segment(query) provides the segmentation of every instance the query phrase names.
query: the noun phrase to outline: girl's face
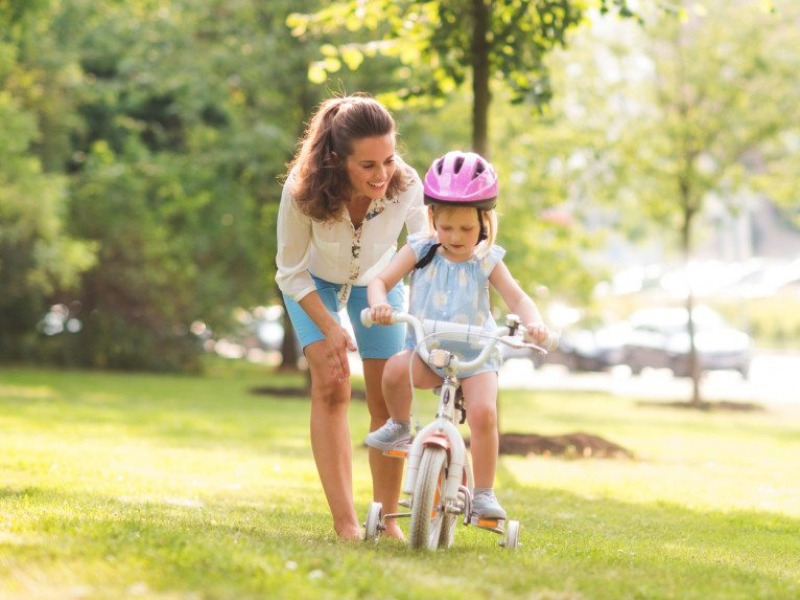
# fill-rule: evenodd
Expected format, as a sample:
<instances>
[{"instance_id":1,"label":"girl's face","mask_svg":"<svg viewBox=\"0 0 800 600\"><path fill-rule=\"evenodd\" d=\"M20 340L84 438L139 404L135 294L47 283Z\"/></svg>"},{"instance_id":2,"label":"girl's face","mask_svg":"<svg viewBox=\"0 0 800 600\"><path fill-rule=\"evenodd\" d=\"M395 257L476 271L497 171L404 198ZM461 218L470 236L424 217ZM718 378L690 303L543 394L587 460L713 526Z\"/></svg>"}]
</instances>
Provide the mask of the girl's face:
<instances>
[{"instance_id":1,"label":"girl's face","mask_svg":"<svg viewBox=\"0 0 800 600\"><path fill-rule=\"evenodd\" d=\"M352 144L353 153L345 160L345 166L354 194L353 199L366 198L370 200L383 198L386 192L388 185L396 170L395 155L395 137L392 133L384 136L370 137L354 140Z\"/></svg>"},{"instance_id":2,"label":"girl's face","mask_svg":"<svg viewBox=\"0 0 800 600\"><path fill-rule=\"evenodd\" d=\"M454 208L449 207L442 209L437 209L433 216L433 223L438 236L438 240L442 245L443 256L452 262L459 262L469 260L472 256L479 241L480 225L478 218L478 211L472 207Z\"/></svg>"}]
</instances>

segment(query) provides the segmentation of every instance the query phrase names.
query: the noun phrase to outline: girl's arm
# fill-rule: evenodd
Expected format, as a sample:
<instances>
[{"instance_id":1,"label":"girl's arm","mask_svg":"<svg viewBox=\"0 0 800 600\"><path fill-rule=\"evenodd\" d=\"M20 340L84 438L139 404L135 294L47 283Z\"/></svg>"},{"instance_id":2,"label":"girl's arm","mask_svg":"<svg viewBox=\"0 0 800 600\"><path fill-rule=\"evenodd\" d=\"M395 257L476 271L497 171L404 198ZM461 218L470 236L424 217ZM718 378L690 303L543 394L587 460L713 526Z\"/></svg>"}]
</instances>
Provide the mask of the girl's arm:
<instances>
[{"instance_id":1,"label":"girl's arm","mask_svg":"<svg viewBox=\"0 0 800 600\"><path fill-rule=\"evenodd\" d=\"M412 270L417 260L415 253L409 245L404 245L384 269L368 284L367 293L368 302L371 308L371 318L374 322L385 325L390 324L390 319L393 309L388 303L387 298L388 292Z\"/></svg>"},{"instance_id":2,"label":"girl's arm","mask_svg":"<svg viewBox=\"0 0 800 600\"><path fill-rule=\"evenodd\" d=\"M529 335L539 344L547 343L548 332L541 315L534 301L526 294L513 277L504 262L500 261L494 268L490 274L489 281L503 299L510 312L518 315Z\"/></svg>"}]
</instances>

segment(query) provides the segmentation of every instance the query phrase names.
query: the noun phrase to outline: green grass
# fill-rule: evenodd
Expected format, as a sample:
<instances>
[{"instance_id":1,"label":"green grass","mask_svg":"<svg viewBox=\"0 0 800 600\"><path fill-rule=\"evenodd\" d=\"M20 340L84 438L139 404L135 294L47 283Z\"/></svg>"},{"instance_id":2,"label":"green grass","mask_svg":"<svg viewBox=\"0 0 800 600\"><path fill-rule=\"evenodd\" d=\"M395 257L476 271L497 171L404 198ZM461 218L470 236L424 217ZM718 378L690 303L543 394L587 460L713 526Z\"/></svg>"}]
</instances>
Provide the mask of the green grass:
<instances>
[{"instance_id":1,"label":"green grass","mask_svg":"<svg viewBox=\"0 0 800 600\"><path fill-rule=\"evenodd\" d=\"M496 534L459 526L452 550L434 553L415 552L390 539L376 545L336 542L311 458L307 435L308 401L250 394L249 389L268 383L282 385L300 380L250 368L217 368L204 378L13 369L0 369L0 599L194 599L317 598L342 599L483 598L538 600L630 599L795 599L800 597L800 422L798 408L774 407L759 413L708 413L639 405L635 400L592 394L544 394L503 391L501 421L504 431L556 434L583 431L600 435L635 452L635 461L502 456L496 488L507 511L522 523L522 545L515 553L499 548ZM358 511L365 516L371 493L366 451L355 443L354 474ZM366 406L355 401L350 422L356 442L367 432Z\"/></svg>"}]
</instances>

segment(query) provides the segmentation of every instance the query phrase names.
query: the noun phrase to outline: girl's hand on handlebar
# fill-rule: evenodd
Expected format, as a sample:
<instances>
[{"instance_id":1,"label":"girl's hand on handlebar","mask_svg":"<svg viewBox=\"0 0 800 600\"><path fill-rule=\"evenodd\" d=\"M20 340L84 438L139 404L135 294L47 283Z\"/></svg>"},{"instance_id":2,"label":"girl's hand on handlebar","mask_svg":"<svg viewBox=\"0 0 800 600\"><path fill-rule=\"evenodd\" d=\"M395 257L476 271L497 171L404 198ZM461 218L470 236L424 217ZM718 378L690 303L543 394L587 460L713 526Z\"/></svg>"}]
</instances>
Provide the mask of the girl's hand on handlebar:
<instances>
[{"instance_id":1,"label":"girl's hand on handlebar","mask_svg":"<svg viewBox=\"0 0 800 600\"><path fill-rule=\"evenodd\" d=\"M540 346L544 346L548 345L549 339L549 332L547 327L543 323L540 322L536 323L530 323L525 325L526 337L534 343Z\"/></svg>"},{"instance_id":2,"label":"girl's hand on handlebar","mask_svg":"<svg viewBox=\"0 0 800 600\"><path fill-rule=\"evenodd\" d=\"M390 304L376 304L370 308L370 317L374 323L382 325L388 325L392 324L392 317L394 314L394 309Z\"/></svg>"}]
</instances>

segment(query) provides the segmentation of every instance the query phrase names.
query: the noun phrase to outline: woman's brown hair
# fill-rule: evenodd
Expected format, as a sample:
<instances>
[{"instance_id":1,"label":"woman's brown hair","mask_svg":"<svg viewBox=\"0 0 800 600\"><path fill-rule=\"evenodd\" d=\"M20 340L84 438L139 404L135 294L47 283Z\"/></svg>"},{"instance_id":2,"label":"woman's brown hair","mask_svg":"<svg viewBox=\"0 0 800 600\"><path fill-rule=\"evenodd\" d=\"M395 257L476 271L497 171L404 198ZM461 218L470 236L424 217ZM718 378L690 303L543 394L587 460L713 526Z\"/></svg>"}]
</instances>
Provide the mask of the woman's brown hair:
<instances>
[{"instance_id":1,"label":"woman's brown hair","mask_svg":"<svg viewBox=\"0 0 800 600\"><path fill-rule=\"evenodd\" d=\"M395 134L397 125L388 110L377 101L367 96L355 95L332 98L323 102L311 119L299 146L299 150L289 165L289 171L294 170L292 193L295 202L303 213L318 221L325 221L340 218L343 202L348 199L352 190L345 166L345 160L353 153L353 140ZM403 169L397 169L388 186L386 197L393 198L408 187L409 178Z\"/></svg>"}]
</instances>

